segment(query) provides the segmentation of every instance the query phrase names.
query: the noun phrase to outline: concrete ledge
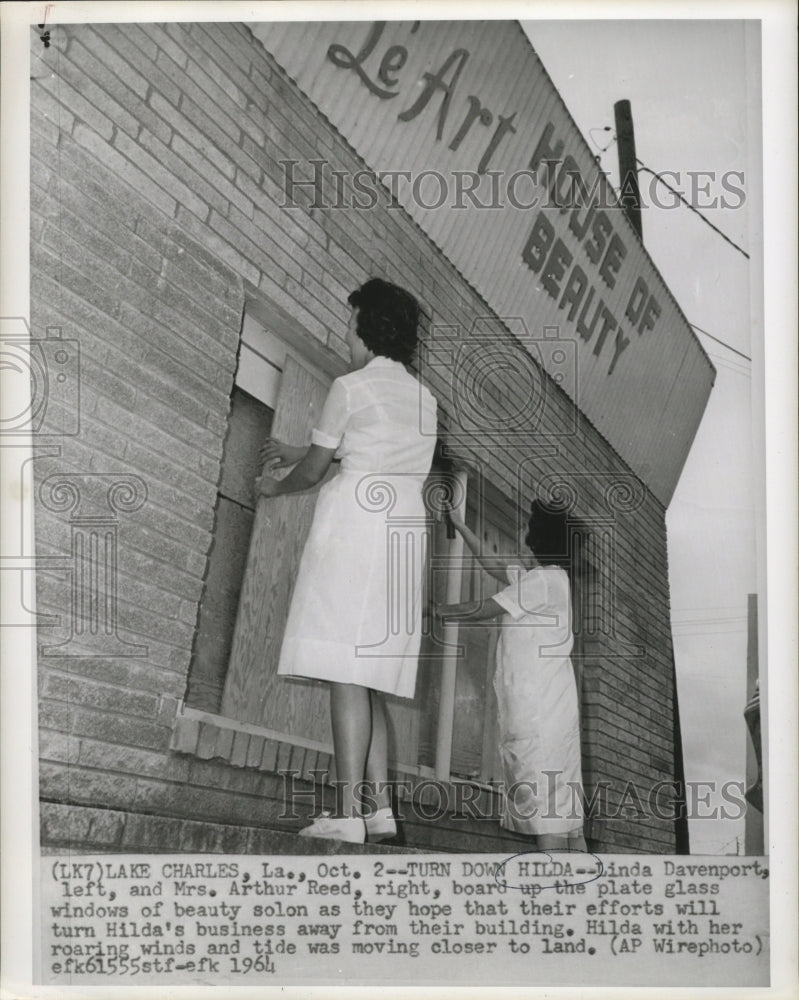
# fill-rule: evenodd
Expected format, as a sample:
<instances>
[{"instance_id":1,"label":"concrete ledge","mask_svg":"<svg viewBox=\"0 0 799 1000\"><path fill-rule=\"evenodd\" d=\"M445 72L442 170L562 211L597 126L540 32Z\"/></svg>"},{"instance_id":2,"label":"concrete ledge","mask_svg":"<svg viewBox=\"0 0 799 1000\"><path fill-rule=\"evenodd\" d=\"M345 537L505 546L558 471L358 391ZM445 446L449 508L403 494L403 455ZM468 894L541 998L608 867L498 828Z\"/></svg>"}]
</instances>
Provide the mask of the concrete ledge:
<instances>
[{"instance_id":1,"label":"concrete ledge","mask_svg":"<svg viewBox=\"0 0 799 1000\"><path fill-rule=\"evenodd\" d=\"M261 829L134 813L76 805L42 802L41 807L41 852L46 855L84 853L206 853L260 855L389 855L430 853L422 850L385 844L354 844L323 840L298 838L295 830Z\"/></svg>"},{"instance_id":2,"label":"concrete ledge","mask_svg":"<svg viewBox=\"0 0 799 1000\"><path fill-rule=\"evenodd\" d=\"M174 718L170 750L204 760L221 760L235 768L274 774L286 769L295 772L299 780L314 783L319 772L333 778L335 765L331 747L298 737L277 733L231 719L185 707ZM499 815L500 793L487 786L476 786L467 781L452 780L448 782L434 781L430 775L399 771L390 763L390 774L396 785L398 802L418 802L435 810L443 789L449 802L459 801L464 787L471 788L467 799L481 815Z\"/></svg>"},{"instance_id":3,"label":"concrete ledge","mask_svg":"<svg viewBox=\"0 0 799 1000\"><path fill-rule=\"evenodd\" d=\"M281 736L248 724L184 707L182 712L175 716L170 747L174 752L191 755L205 760L220 759L237 768L247 768L272 773L282 765L297 771L300 778L313 782L313 771L330 771L332 759L332 748L295 738Z\"/></svg>"}]
</instances>

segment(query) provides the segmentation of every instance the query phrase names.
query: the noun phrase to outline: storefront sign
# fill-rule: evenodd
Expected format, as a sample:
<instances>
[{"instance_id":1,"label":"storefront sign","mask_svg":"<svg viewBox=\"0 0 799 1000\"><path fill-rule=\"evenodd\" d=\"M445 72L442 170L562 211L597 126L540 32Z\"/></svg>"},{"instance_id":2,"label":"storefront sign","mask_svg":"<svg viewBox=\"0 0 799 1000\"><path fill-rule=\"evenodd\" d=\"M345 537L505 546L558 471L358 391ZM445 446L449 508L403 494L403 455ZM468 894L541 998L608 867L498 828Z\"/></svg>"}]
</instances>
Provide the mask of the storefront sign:
<instances>
[{"instance_id":1,"label":"storefront sign","mask_svg":"<svg viewBox=\"0 0 799 1000\"><path fill-rule=\"evenodd\" d=\"M574 401L664 503L670 498L702 415L715 372L623 211L618 200L517 22L414 22L254 24L254 33L366 162L365 170L343 179L321 159L308 160L315 179L304 184L342 196L347 188L353 200L315 206L372 209L387 187L396 203L405 209L512 330L521 322L534 339L546 328L575 346Z\"/></svg>"},{"instance_id":2,"label":"storefront sign","mask_svg":"<svg viewBox=\"0 0 799 1000\"><path fill-rule=\"evenodd\" d=\"M624 312L624 323L611 311L573 253L558 235L545 210L538 211L520 256L533 273L541 275L544 290L556 301L583 340L591 343L593 354L610 358L606 373L611 376L623 351L631 345L631 335L653 330L662 309L643 278L638 277ZM605 194L596 183L591 190L574 157L564 153L565 139L554 137L555 125L548 121L526 166L548 190L547 204L569 214L568 228L582 246L588 264L607 287L612 289L628 250L606 211L599 207ZM491 130L475 167L477 174L485 174L502 142L518 131L513 124L517 111L504 116L488 107L478 95L467 93L456 112L452 112L464 66L471 56L468 48L454 48L437 68L423 72L419 92L410 100L401 101L395 119L400 123L412 121L436 98L435 138L455 152L475 124ZM405 44L384 44L386 22L375 22L356 52L341 43L330 44L326 58L338 68L353 71L372 95L385 102L405 95L400 78L410 52ZM418 20L410 28L411 43L420 26Z\"/></svg>"}]
</instances>

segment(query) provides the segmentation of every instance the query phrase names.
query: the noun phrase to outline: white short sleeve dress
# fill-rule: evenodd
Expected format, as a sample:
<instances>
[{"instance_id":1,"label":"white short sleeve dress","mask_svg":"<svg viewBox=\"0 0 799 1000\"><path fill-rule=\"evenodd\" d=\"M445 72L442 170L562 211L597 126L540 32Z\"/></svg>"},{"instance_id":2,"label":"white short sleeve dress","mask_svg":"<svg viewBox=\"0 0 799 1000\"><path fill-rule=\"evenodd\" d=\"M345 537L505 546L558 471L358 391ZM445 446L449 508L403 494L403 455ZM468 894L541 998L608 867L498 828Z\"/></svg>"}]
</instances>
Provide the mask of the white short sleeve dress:
<instances>
[{"instance_id":1,"label":"white short sleeve dress","mask_svg":"<svg viewBox=\"0 0 799 1000\"><path fill-rule=\"evenodd\" d=\"M422 489L433 460L436 407L434 397L400 363L378 355L363 368L334 380L311 442L338 451L339 473L321 489L299 568L281 651L277 673L355 684L404 697L413 697L421 635L422 577L426 548L426 519Z\"/></svg>"},{"instance_id":2,"label":"white short sleeve dress","mask_svg":"<svg viewBox=\"0 0 799 1000\"><path fill-rule=\"evenodd\" d=\"M577 689L570 655L573 645L568 574L558 567L538 567L529 571L521 566L508 567L509 586L493 597L504 610L497 648L497 663L494 684L497 699L501 757L506 793L503 827L525 834L563 834L577 830L583 825L581 757Z\"/></svg>"}]
</instances>

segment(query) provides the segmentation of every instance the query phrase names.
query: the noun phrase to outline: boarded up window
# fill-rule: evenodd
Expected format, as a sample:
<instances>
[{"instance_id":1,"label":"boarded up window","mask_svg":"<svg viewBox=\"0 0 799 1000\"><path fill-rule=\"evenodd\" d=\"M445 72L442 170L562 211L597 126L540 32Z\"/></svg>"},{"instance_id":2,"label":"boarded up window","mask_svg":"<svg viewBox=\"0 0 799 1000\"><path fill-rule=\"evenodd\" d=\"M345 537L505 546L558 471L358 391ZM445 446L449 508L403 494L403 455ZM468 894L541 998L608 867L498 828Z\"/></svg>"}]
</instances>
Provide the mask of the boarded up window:
<instances>
[{"instance_id":1,"label":"boarded up window","mask_svg":"<svg viewBox=\"0 0 799 1000\"><path fill-rule=\"evenodd\" d=\"M303 678L285 678L277 675L280 649L300 560L316 503L317 489L258 501L246 561L221 708L223 716L263 727L292 739L311 740L327 746L330 742L327 691L321 683ZM330 380L319 376L298 359L287 355L284 362L272 428L275 438L295 445L307 443L324 404Z\"/></svg>"}]
</instances>

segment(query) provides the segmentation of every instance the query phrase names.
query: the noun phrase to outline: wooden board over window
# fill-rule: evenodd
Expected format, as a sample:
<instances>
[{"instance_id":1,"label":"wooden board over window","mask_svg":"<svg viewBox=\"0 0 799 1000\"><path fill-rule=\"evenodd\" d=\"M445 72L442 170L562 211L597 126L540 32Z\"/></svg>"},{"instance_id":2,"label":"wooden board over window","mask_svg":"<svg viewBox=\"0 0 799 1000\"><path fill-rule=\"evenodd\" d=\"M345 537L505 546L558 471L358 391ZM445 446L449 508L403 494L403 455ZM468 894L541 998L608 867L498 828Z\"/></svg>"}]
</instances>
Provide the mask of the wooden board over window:
<instances>
[{"instance_id":1,"label":"wooden board over window","mask_svg":"<svg viewBox=\"0 0 799 1000\"><path fill-rule=\"evenodd\" d=\"M308 681L280 678L276 673L284 629L300 559L311 522L316 498L315 492L258 500L239 605L222 705L223 715L289 734L326 742L330 739L329 716L326 693L320 685ZM320 414L329 386L293 357L286 357L272 429L272 436L292 444L306 444Z\"/></svg>"}]
</instances>

